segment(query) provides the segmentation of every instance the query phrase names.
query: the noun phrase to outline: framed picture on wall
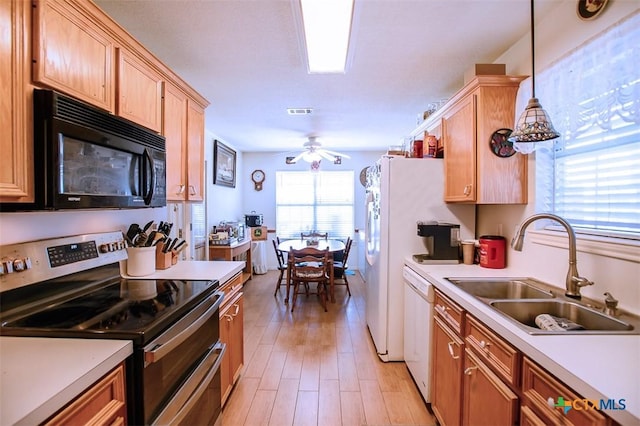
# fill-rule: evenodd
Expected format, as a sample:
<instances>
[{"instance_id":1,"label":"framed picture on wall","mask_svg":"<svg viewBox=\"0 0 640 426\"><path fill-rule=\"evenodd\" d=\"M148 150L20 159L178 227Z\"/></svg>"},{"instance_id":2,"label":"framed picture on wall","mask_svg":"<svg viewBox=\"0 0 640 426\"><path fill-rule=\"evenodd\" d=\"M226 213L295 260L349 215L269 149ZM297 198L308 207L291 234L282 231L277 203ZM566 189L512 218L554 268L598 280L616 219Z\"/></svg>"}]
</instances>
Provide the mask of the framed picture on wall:
<instances>
[{"instance_id":1,"label":"framed picture on wall","mask_svg":"<svg viewBox=\"0 0 640 426\"><path fill-rule=\"evenodd\" d=\"M236 180L236 152L219 141L218 140L214 140L213 184L231 187L235 188Z\"/></svg>"}]
</instances>

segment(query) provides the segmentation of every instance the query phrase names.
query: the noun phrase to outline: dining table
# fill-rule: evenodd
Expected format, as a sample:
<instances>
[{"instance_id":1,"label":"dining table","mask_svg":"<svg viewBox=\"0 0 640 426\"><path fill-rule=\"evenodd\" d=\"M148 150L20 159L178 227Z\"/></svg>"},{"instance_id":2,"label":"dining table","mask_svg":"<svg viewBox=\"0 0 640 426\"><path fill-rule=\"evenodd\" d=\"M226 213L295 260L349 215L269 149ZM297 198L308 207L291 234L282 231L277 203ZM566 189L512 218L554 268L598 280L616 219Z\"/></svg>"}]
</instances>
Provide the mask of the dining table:
<instances>
[{"instance_id":1,"label":"dining table","mask_svg":"<svg viewBox=\"0 0 640 426\"><path fill-rule=\"evenodd\" d=\"M323 251L328 249L330 254L330 258L333 259L333 253L345 250L345 245L343 241L332 239L321 239L317 240L317 243L309 244L309 240L299 239L293 239L280 242L276 249L287 254L291 249L298 250L309 247L313 247L319 250ZM330 299L332 303L335 303L334 284L334 271L332 266L330 269L330 283L329 287ZM291 264L288 260L287 265L287 299L288 299L291 276Z\"/></svg>"}]
</instances>

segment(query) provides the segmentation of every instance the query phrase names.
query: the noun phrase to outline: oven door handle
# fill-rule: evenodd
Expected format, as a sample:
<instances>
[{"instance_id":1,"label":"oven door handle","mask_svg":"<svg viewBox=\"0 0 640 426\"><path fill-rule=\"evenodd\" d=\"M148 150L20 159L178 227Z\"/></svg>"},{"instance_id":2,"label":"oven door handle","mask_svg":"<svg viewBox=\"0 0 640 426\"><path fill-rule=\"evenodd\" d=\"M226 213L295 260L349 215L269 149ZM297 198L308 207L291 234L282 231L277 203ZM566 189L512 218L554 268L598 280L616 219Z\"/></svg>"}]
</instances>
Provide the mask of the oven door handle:
<instances>
[{"instance_id":1,"label":"oven door handle","mask_svg":"<svg viewBox=\"0 0 640 426\"><path fill-rule=\"evenodd\" d=\"M199 366L188 378L183 384L180 389L172 398L162 411L151 423L151 425L174 425L182 423L187 414L189 414L209 386L215 375L218 371L222 361L226 348L225 343L217 342L209 351ZM211 368L206 367L212 363Z\"/></svg>"},{"instance_id":2,"label":"oven door handle","mask_svg":"<svg viewBox=\"0 0 640 426\"><path fill-rule=\"evenodd\" d=\"M218 315L218 309L224 298L224 292L216 291L211 297L195 308L175 325L174 327L155 340L149 343L144 349L144 356L145 366L158 361L175 349L192 335L206 322L214 315ZM218 298L208 309L207 306L214 298ZM180 329L181 324L186 324L184 328ZM205 313L200 312L204 309L206 309ZM179 330L176 332L171 332L174 330Z\"/></svg>"}]
</instances>

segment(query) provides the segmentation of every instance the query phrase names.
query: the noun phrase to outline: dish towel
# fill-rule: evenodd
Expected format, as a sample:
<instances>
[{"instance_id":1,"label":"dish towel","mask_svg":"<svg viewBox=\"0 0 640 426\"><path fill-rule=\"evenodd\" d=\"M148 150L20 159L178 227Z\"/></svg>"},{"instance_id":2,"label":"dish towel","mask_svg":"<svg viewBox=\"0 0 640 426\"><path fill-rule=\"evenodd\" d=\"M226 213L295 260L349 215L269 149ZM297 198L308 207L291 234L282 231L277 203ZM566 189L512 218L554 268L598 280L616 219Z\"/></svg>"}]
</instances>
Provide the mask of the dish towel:
<instances>
[{"instance_id":1,"label":"dish towel","mask_svg":"<svg viewBox=\"0 0 640 426\"><path fill-rule=\"evenodd\" d=\"M550 331L561 331L582 330L585 328L581 325L564 318L560 317L556 317L549 314L541 314L535 317L535 323L540 329Z\"/></svg>"}]
</instances>

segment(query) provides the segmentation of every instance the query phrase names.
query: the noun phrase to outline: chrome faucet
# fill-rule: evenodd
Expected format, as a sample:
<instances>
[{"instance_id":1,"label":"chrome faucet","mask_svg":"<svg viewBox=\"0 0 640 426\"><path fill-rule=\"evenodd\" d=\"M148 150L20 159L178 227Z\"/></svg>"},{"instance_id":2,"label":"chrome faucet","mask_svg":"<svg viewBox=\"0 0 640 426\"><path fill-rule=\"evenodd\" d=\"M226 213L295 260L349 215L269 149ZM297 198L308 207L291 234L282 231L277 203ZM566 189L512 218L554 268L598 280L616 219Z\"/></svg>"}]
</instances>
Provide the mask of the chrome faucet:
<instances>
[{"instance_id":1,"label":"chrome faucet","mask_svg":"<svg viewBox=\"0 0 640 426\"><path fill-rule=\"evenodd\" d=\"M551 219L561 224L565 228L568 235L569 243L569 268L566 279L566 290L565 295L572 298L581 299L580 288L582 287L595 284L593 282L583 277L579 276L577 269L576 242L575 232L569 223L565 220L557 215L546 213L541 213L535 214L526 219L518 228L511 242L511 247L517 251L522 251L525 233L526 228L533 222L539 219Z\"/></svg>"}]
</instances>

